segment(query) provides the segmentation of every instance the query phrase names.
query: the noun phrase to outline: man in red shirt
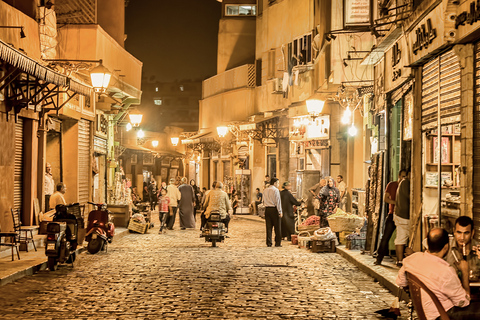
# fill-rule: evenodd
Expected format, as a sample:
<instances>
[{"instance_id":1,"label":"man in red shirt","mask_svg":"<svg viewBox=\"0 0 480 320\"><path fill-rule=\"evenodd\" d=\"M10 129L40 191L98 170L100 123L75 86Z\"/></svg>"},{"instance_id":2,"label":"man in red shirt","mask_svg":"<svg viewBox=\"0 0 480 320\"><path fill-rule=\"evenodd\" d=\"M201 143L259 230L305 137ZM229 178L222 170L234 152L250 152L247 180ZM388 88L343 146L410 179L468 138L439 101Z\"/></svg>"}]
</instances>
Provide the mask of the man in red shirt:
<instances>
[{"instance_id":1,"label":"man in red shirt","mask_svg":"<svg viewBox=\"0 0 480 320\"><path fill-rule=\"evenodd\" d=\"M377 257L374 263L376 265L380 265L383 260L384 256L388 254L388 243L392 235L396 228L393 218L397 189L400 182L405 178L406 174L406 170L403 169L399 172L397 181L393 181L387 184L386 190L384 195L384 199L387 204L389 204L389 210L388 215L386 220L383 235L379 247L377 251Z\"/></svg>"}]
</instances>

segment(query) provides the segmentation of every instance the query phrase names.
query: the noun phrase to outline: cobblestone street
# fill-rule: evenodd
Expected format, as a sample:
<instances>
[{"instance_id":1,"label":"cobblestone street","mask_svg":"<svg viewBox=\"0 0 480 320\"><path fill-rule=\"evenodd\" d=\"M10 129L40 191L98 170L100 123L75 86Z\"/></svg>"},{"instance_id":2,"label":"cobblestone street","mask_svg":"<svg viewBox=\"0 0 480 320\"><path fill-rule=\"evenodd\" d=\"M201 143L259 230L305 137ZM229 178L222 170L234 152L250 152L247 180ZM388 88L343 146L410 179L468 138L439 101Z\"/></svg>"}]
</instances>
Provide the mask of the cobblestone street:
<instances>
[{"instance_id":1,"label":"cobblestone street","mask_svg":"<svg viewBox=\"0 0 480 320\"><path fill-rule=\"evenodd\" d=\"M281 248L269 248L265 246L264 224L235 216L231 223L230 238L213 248L200 237L198 230L176 230L163 234L158 234L158 224L146 234L131 234L110 244L107 253L92 255L85 253L79 255L74 267L62 266L55 272L43 271L0 288L0 319L260 319L377 319L374 311L389 307L393 299L392 294L338 254L315 254L284 242Z\"/></svg>"}]
</instances>

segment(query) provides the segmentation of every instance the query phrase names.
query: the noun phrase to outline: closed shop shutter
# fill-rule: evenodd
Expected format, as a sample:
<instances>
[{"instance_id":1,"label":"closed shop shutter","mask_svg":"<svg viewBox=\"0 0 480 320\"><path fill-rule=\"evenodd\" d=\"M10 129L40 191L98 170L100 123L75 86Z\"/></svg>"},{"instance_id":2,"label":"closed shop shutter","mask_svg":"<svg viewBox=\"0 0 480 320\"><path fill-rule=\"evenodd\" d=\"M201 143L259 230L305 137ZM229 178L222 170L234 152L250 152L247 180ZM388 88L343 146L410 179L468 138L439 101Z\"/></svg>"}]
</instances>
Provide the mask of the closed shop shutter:
<instances>
[{"instance_id":1,"label":"closed shop shutter","mask_svg":"<svg viewBox=\"0 0 480 320\"><path fill-rule=\"evenodd\" d=\"M475 233L474 236L476 240L480 240L480 43L475 44L475 89L474 110L473 121L474 119L473 138L473 217L475 229Z\"/></svg>"},{"instance_id":2,"label":"closed shop shutter","mask_svg":"<svg viewBox=\"0 0 480 320\"><path fill-rule=\"evenodd\" d=\"M79 168L78 177L79 202L81 205L86 204L89 200L89 187L90 165L90 122L86 120L81 119L78 123L78 130L79 134L78 141Z\"/></svg>"},{"instance_id":3,"label":"closed shop shutter","mask_svg":"<svg viewBox=\"0 0 480 320\"><path fill-rule=\"evenodd\" d=\"M23 119L19 117L15 126L15 144L14 167L14 209L22 209L23 191Z\"/></svg>"},{"instance_id":4,"label":"closed shop shutter","mask_svg":"<svg viewBox=\"0 0 480 320\"><path fill-rule=\"evenodd\" d=\"M460 96L461 92L460 79L460 65L457 57L453 51L449 51L430 61L423 66L422 83L422 130L426 131L437 127L437 109L439 101L438 99L439 95L438 89L440 88L440 112L442 125L451 124L460 122Z\"/></svg>"}]
</instances>

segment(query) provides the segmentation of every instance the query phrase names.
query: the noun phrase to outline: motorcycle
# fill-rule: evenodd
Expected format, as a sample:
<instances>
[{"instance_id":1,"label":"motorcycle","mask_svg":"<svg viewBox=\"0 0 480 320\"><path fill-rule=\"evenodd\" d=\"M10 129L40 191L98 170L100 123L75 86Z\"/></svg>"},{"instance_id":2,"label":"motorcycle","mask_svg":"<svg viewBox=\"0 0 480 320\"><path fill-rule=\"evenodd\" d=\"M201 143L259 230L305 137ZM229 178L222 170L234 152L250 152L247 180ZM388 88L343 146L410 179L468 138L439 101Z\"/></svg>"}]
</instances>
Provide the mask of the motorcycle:
<instances>
[{"instance_id":1,"label":"motorcycle","mask_svg":"<svg viewBox=\"0 0 480 320\"><path fill-rule=\"evenodd\" d=\"M223 242L226 237L226 232L225 225L222 220L220 212L212 211L202 231L201 237L204 237L206 242L212 242L212 247L216 247L216 242Z\"/></svg>"},{"instance_id":2,"label":"motorcycle","mask_svg":"<svg viewBox=\"0 0 480 320\"><path fill-rule=\"evenodd\" d=\"M114 235L114 224L110 221L111 217L110 212L106 208L106 204L99 204L87 202L97 207L97 209L90 212L88 216L86 235L85 239L88 243L87 248L88 252L92 254L98 253L101 249L107 249L108 243L111 243Z\"/></svg>"},{"instance_id":3,"label":"motorcycle","mask_svg":"<svg viewBox=\"0 0 480 320\"><path fill-rule=\"evenodd\" d=\"M66 205L57 205L55 209L55 213L53 217L53 221L47 224L47 236L45 249L45 253L48 258L47 263L48 269L51 271L56 271L58 263L72 263L72 267L76 257L78 229L78 221L75 215L68 213L68 208L75 206L78 206L78 202L74 204Z\"/></svg>"}]
</instances>

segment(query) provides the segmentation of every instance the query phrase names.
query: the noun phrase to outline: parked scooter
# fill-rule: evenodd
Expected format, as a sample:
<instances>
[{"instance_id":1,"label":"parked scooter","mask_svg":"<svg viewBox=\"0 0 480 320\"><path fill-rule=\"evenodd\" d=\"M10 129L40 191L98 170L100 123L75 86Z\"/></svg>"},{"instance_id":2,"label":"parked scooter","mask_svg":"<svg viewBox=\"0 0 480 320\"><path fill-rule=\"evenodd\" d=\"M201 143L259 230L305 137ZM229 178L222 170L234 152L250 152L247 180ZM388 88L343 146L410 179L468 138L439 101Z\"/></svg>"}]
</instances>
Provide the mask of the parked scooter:
<instances>
[{"instance_id":1,"label":"parked scooter","mask_svg":"<svg viewBox=\"0 0 480 320\"><path fill-rule=\"evenodd\" d=\"M58 263L72 263L72 267L76 258L76 254L78 230L78 223L77 218L75 215L68 213L68 207L78 206L78 202L74 204L66 205L56 205L55 212L52 222L47 223L47 237L45 251L48 258L47 266L50 271L56 270Z\"/></svg>"},{"instance_id":2,"label":"parked scooter","mask_svg":"<svg viewBox=\"0 0 480 320\"><path fill-rule=\"evenodd\" d=\"M226 232L225 225L222 221L221 214L217 211L212 211L203 229L202 228L202 233L200 237L204 237L206 242L212 242L212 247L216 247L216 242L223 242L226 236Z\"/></svg>"},{"instance_id":3,"label":"parked scooter","mask_svg":"<svg viewBox=\"0 0 480 320\"><path fill-rule=\"evenodd\" d=\"M110 212L106 208L106 204L99 204L87 202L97 207L97 209L90 212L88 216L86 235L85 239L88 243L87 248L88 252L92 254L98 253L101 249L107 249L108 243L111 243L114 235L114 224L110 220Z\"/></svg>"}]
</instances>

